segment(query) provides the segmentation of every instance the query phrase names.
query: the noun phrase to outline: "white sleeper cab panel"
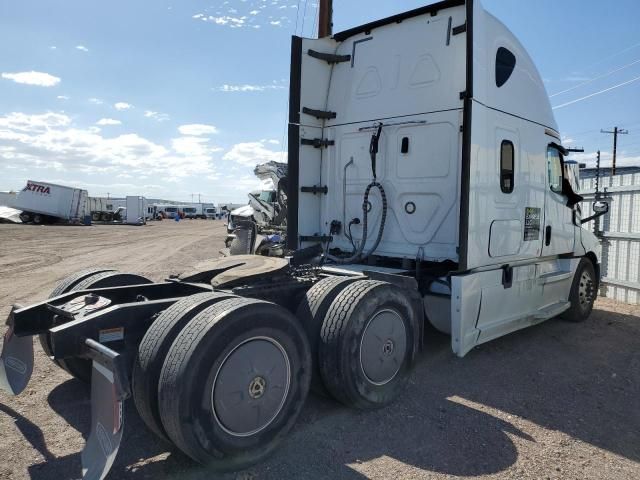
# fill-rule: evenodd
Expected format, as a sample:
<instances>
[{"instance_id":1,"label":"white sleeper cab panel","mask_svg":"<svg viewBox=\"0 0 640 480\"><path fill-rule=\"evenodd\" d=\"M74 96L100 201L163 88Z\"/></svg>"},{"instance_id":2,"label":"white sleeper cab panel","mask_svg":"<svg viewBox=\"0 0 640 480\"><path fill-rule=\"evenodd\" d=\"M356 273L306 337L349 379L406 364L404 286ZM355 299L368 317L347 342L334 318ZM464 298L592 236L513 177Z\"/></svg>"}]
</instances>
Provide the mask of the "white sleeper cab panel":
<instances>
[{"instance_id":1,"label":"white sleeper cab panel","mask_svg":"<svg viewBox=\"0 0 640 480\"><path fill-rule=\"evenodd\" d=\"M453 27L465 24L464 5L438 11L438 15L424 15L404 20L400 29L395 23L353 36L339 43L330 39L302 40L300 103L300 141L319 139L330 142L321 148L301 144L299 148L298 236L328 235L332 224L340 221L341 231L333 236L331 247L351 252L353 243L347 238L350 223L355 219L351 229L354 245L361 245L363 236L363 197L366 188L374 179L370 150L372 137L382 123L375 169L375 178L384 188L388 207L382 240L376 251L377 255L438 261L458 259L462 101L459 94L465 89L465 36L452 34ZM369 198L368 232L365 251L372 247L378 234L382 213L382 197L374 187ZM350 58L333 64L309 54L309 50ZM331 117L321 121L304 111L305 107L332 113ZM301 187L326 186L327 194L300 191Z\"/></svg>"}]
</instances>

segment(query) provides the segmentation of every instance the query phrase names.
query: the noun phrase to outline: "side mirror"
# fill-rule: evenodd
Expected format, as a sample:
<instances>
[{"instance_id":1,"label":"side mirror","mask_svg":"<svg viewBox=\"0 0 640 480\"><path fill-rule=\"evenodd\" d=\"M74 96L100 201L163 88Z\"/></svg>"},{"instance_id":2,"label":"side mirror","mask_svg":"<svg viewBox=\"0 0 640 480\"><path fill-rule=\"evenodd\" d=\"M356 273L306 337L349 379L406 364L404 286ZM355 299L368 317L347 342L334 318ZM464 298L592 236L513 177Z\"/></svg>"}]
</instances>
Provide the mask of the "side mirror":
<instances>
[{"instance_id":1,"label":"side mirror","mask_svg":"<svg viewBox=\"0 0 640 480\"><path fill-rule=\"evenodd\" d=\"M583 224L595 219L606 214L609 210L609 203L601 200L597 200L599 201L595 201L593 205L594 215L587 218L581 220L582 225Z\"/></svg>"},{"instance_id":2,"label":"side mirror","mask_svg":"<svg viewBox=\"0 0 640 480\"><path fill-rule=\"evenodd\" d=\"M601 201L595 201L593 205L593 211L600 214L608 212L609 208L609 204L607 202Z\"/></svg>"}]
</instances>

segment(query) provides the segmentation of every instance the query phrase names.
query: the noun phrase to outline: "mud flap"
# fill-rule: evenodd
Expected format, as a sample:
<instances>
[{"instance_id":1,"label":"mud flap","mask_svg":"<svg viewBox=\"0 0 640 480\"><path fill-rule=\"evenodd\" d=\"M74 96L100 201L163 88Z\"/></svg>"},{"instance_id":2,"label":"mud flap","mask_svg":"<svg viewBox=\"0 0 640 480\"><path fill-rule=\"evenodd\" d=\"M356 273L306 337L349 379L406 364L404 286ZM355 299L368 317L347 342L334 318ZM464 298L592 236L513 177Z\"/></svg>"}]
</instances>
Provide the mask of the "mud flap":
<instances>
[{"instance_id":1,"label":"mud flap","mask_svg":"<svg viewBox=\"0 0 640 480\"><path fill-rule=\"evenodd\" d=\"M14 306L7 321L8 329L5 334L1 353L0 354L0 388L10 394L17 395L21 393L26 387L32 375L34 361L33 340L32 336L17 337L14 332L13 312L21 307Z\"/></svg>"},{"instance_id":2,"label":"mud flap","mask_svg":"<svg viewBox=\"0 0 640 480\"><path fill-rule=\"evenodd\" d=\"M83 480L101 480L105 478L114 462L122 439L124 420L124 401L130 393L123 357L116 352L93 340L88 339L84 342L87 347L87 355L92 359L93 363L91 386L91 432L81 455Z\"/></svg>"}]
</instances>

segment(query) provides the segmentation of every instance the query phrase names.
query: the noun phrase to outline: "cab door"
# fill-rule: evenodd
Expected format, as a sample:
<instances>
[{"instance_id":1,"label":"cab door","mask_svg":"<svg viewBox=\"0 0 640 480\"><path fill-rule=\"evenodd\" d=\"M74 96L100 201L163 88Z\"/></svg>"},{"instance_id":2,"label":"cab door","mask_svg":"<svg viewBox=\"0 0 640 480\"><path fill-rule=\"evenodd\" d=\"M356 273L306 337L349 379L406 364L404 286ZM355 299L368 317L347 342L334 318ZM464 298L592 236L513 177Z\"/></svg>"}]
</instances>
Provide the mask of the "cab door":
<instances>
[{"instance_id":1,"label":"cab door","mask_svg":"<svg viewBox=\"0 0 640 480\"><path fill-rule=\"evenodd\" d=\"M573 223L573 209L567 206L567 198L563 193L563 186L564 172L562 155L554 145L548 145L547 150L547 187L545 195L545 218L543 234L543 256L558 255L573 252L574 248L574 237L575 229Z\"/></svg>"}]
</instances>

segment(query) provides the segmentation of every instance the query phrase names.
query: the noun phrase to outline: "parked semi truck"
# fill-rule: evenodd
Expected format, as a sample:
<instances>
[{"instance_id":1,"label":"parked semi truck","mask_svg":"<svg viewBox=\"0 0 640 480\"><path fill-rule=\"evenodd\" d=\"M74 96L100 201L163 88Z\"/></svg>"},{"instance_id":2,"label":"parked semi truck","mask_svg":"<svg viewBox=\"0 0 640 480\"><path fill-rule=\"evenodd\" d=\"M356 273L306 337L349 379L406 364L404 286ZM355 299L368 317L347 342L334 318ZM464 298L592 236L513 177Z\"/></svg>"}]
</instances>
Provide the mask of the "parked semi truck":
<instances>
[{"instance_id":1,"label":"parked semi truck","mask_svg":"<svg viewBox=\"0 0 640 480\"><path fill-rule=\"evenodd\" d=\"M61 283L47 300L11 311L0 361L0 384L15 395L27 386L33 367L33 335L53 361L76 377L92 384L92 427L82 457L85 478L104 478L118 451L124 423L122 403L130 394L147 427L195 460L219 470L242 469L266 457L291 428L301 410L310 385L347 406L365 410L383 407L401 395L422 347L426 322L451 335L451 352L474 362L473 346L560 315L577 323L589 317L598 291L601 247L594 235L580 226L586 220L575 207L579 198L564 173L565 151L541 77L523 47L505 26L484 10L478 0L447 0L319 39L293 38L291 55L287 243L287 258L246 255L214 260L197 270L155 283L139 275L99 269L77 273Z\"/></svg>"},{"instance_id":2,"label":"parked semi truck","mask_svg":"<svg viewBox=\"0 0 640 480\"><path fill-rule=\"evenodd\" d=\"M16 195L13 208L23 211L20 216L23 223L33 223L37 224L61 222L76 223L82 223L88 213L87 206L88 194L86 190L51 183L47 182L28 180L26 186Z\"/></svg>"}]
</instances>

